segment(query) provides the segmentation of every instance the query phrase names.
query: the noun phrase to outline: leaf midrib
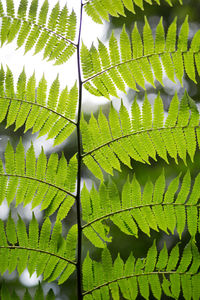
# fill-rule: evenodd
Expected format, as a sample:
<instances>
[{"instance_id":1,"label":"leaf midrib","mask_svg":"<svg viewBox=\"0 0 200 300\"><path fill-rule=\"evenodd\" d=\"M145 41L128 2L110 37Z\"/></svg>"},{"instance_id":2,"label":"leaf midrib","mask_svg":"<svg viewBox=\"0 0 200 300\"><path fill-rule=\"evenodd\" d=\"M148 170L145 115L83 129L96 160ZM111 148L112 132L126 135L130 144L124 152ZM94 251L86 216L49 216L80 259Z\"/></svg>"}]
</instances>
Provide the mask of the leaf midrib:
<instances>
[{"instance_id":1,"label":"leaf midrib","mask_svg":"<svg viewBox=\"0 0 200 300\"><path fill-rule=\"evenodd\" d=\"M2 15L1 14L0 18L7 18L20 21L21 22L23 22L31 25L32 26L36 26L41 29L43 29L43 30L48 32L60 38L61 39L65 40L66 42L71 44L76 48L77 48L77 44L72 41L71 40L66 38L60 34L42 25L37 24L37 23L26 20L22 18L15 17L6 15L6 14Z\"/></svg>"},{"instance_id":2,"label":"leaf midrib","mask_svg":"<svg viewBox=\"0 0 200 300\"><path fill-rule=\"evenodd\" d=\"M141 209L147 207L164 206L176 206L193 207L200 207L200 204L196 204L178 203L174 202L168 203L169 202L164 203L163 202L159 203L151 203L138 205L133 207L123 208L119 210L112 212L111 212L107 214L97 218L93 220L82 226L83 231L86 227L93 225L92 224L110 217L115 215L118 214L128 211L136 209Z\"/></svg>"},{"instance_id":3,"label":"leaf midrib","mask_svg":"<svg viewBox=\"0 0 200 300\"><path fill-rule=\"evenodd\" d=\"M25 175L14 174L10 174L0 173L0 176L11 177L23 178L26 179L36 181L40 183L45 184L56 189L61 191L65 193L66 194L70 195L71 197L76 198L76 196L70 192L66 190L65 189L60 187L55 184L42 180L37 178Z\"/></svg>"},{"instance_id":4,"label":"leaf midrib","mask_svg":"<svg viewBox=\"0 0 200 300\"><path fill-rule=\"evenodd\" d=\"M172 129L170 130L177 129L184 129L189 127L190 128L196 129L200 127L198 126L200 125L194 126L186 125L188 126L177 126L167 127L153 128L137 131L132 132L128 134L115 138L107 142L102 144L95 148L87 152L82 155L83 159L86 156L90 155L94 152L117 141L120 141L121 139L136 135L138 135L142 133L146 133L150 132L163 130L167 130Z\"/></svg>"},{"instance_id":5,"label":"leaf midrib","mask_svg":"<svg viewBox=\"0 0 200 300\"><path fill-rule=\"evenodd\" d=\"M71 264L76 265L76 262L70 260L64 257L57 254L40 249L27 247L21 246L12 245L9 245L5 246L0 246L0 249L19 249L24 250L33 251L45 254L59 258L61 260L63 260Z\"/></svg>"},{"instance_id":6,"label":"leaf midrib","mask_svg":"<svg viewBox=\"0 0 200 300\"><path fill-rule=\"evenodd\" d=\"M1 96L0 94L0 99L6 99L8 100L22 102L28 104L37 106L47 110L55 114L69 122L76 126L77 126L77 123L70 119L66 117L60 113L48 107L38 103L25 100L21 99L15 98L5 96Z\"/></svg>"},{"instance_id":7,"label":"leaf midrib","mask_svg":"<svg viewBox=\"0 0 200 300\"><path fill-rule=\"evenodd\" d=\"M118 281L121 280L127 279L135 277L143 276L156 275L168 275L172 274L185 275L185 274L193 276L199 273L182 272L170 271L154 271L156 272L139 273L126 276L120 277L116 279L106 282L90 290L83 293L84 296L88 294L90 294L94 291L108 285Z\"/></svg>"},{"instance_id":8,"label":"leaf midrib","mask_svg":"<svg viewBox=\"0 0 200 300\"><path fill-rule=\"evenodd\" d=\"M170 54L169 55L179 52L182 54L184 54L192 51L190 50L192 49L190 49L186 51L182 51L177 49L174 51L165 51L149 54L127 60L111 66L89 77L83 81L83 85L84 84L89 81L103 74L104 73L108 72L108 71L125 64L132 62L137 61L144 58L149 58L153 56L158 56L166 54ZM200 49L199 51L193 51L192 50L193 55L198 54L200 53Z\"/></svg>"}]
</instances>

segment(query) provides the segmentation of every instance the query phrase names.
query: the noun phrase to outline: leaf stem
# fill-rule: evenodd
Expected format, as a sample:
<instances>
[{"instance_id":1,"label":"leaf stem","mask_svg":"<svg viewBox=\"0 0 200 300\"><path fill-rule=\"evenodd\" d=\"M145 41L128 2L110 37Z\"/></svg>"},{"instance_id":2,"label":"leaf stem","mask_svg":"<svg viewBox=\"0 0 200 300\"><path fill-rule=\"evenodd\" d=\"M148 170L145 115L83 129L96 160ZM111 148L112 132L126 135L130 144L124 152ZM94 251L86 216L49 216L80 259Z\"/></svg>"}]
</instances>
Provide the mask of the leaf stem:
<instances>
[{"instance_id":1,"label":"leaf stem","mask_svg":"<svg viewBox=\"0 0 200 300\"><path fill-rule=\"evenodd\" d=\"M78 164L77 185L76 203L77 215L77 221L78 231L77 244L78 242L77 251L77 266L76 264L77 272L77 294L78 300L82 300L83 299L82 288L82 271L81 266L82 238L81 205L81 201L80 197L81 193L81 176L82 154L81 137L80 122L81 117L82 97L82 89L83 85L81 71L80 49L81 32L82 26L83 5L82 0L81 0L80 7L80 18L79 29L77 47L77 68L78 76L79 98L78 106L77 127L77 145L78 155L77 153L78 160Z\"/></svg>"}]
</instances>

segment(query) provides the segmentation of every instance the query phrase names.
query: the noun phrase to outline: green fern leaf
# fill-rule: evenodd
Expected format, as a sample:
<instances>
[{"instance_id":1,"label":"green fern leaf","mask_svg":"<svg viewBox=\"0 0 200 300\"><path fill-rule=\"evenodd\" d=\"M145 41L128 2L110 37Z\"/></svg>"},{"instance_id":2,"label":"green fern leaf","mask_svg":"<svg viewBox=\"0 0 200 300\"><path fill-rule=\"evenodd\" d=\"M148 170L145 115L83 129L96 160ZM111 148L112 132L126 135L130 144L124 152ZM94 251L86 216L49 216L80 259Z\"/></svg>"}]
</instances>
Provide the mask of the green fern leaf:
<instances>
[{"instance_id":1,"label":"green fern leaf","mask_svg":"<svg viewBox=\"0 0 200 300\"><path fill-rule=\"evenodd\" d=\"M97 247L105 247L101 240L110 242L108 237L109 227L102 221L109 219L122 231L126 234L131 235L138 236L138 228L148 235L150 234L150 228L158 231L159 228L167 233L169 229L173 234L176 225L180 238L184 230L187 221L189 232L194 239L197 232L197 222L192 220L192 218L197 218L198 202L199 191L198 193L199 174L196 179L192 190L191 188L190 175L188 171L181 181L181 187L176 198L175 195L179 187L180 175L171 181L168 187L166 187L164 172L156 180L154 187L149 179L145 185L141 196L141 188L134 175L131 183L128 178L122 189L122 194L119 195L116 185L111 181L106 185L101 183L98 193L94 187L89 192L84 184L82 191L81 198L83 219L86 223L83 227L83 232L88 239ZM162 265L160 259L158 265Z\"/></svg>"},{"instance_id":2,"label":"green fern leaf","mask_svg":"<svg viewBox=\"0 0 200 300\"><path fill-rule=\"evenodd\" d=\"M158 178L156 182L154 187L153 202L158 204L162 202L163 196L165 189L165 179L164 172L162 172L162 173ZM167 229L165 215L163 209L161 205L156 206L158 207L152 207L157 223L162 230L166 232L167 232Z\"/></svg>"},{"instance_id":3,"label":"green fern leaf","mask_svg":"<svg viewBox=\"0 0 200 300\"><path fill-rule=\"evenodd\" d=\"M7 118L7 127L8 127L14 123L16 121L18 112L20 107L20 102L15 101L10 104L8 115ZM17 88L17 92L16 97L19 98L24 99L25 97L26 81L26 77L24 69L23 70L18 79Z\"/></svg>"},{"instance_id":4,"label":"green fern leaf","mask_svg":"<svg viewBox=\"0 0 200 300\"><path fill-rule=\"evenodd\" d=\"M102 262L105 266L105 269L110 271L105 277L102 274L103 269L100 263L93 261L88 254L83 264L84 271L83 276L84 299L90 299L89 295L93 296L99 294L105 294L105 287L110 290L114 299L119 299L119 288L124 299L130 299L128 284L135 281L136 284L131 286L134 300L137 295L139 286L140 293L145 299L149 299L150 292L149 287L151 291L156 299L161 299L162 294L161 283L161 279L160 275L162 275L162 287L167 295L175 299L179 296L181 284L184 291L184 295L186 295L186 299L190 298L192 291L192 280L196 273L191 273L187 269L188 264L193 260L195 260L199 255L198 250L195 255L194 252L191 256L191 244L186 245L183 252L183 258L176 267L180 255L178 246L175 246L170 253L169 261L167 262L168 253L165 247L165 264L161 264L162 270L157 266L156 262L158 255L155 242L148 252L145 260L139 259L135 260L131 255L125 264L118 256L113 264L107 247L102 253ZM184 259L187 265L181 273L179 268L184 265L183 261ZM94 281L94 276L102 277L100 281ZM131 263L131 268L127 268L127 265ZM193 293L197 293L196 288ZM170 260L173 256L174 261ZM185 290L187 286L189 290ZM169 280L167 279L169 274ZM197 281L196 277L194 281ZM164 253L162 249L161 252Z\"/></svg>"},{"instance_id":5,"label":"green fern leaf","mask_svg":"<svg viewBox=\"0 0 200 300\"><path fill-rule=\"evenodd\" d=\"M32 49L35 44L37 39L38 39L40 32L39 28L36 26L34 26L31 31L27 39L25 46L25 53L26 53Z\"/></svg>"},{"instance_id":6,"label":"green fern leaf","mask_svg":"<svg viewBox=\"0 0 200 300\"><path fill-rule=\"evenodd\" d=\"M38 0L32 0L31 3L29 10L29 15L28 17L29 21L34 21L36 18L37 11L38 5Z\"/></svg>"},{"instance_id":7,"label":"green fern leaf","mask_svg":"<svg viewBox=\"0 0 200 300\"><path fill-rule=\"evenodd\" d=\"M166 244L164 244L164 246L160 252L159 255L158 260L156 266L157 269L162 270L165 268L168 262L168 254L166 246Z\"/></svg>"},{"instance_id":8,"label":"green fern leaf","mask_svg":"<svg viewBox=\"0 0 200 300\"><path fill-rule=\"evenodd\" d=\"M0 17L2 18L1 33L1 44L3 45L6 41L9 43L13 41L16 36L17 38L17 46L20 47L25 45L25 53L27 52L35 46L35 53L39 52L45 48L44 53L44 58L48 58L50 60L55 60L55 63L61 64L67 61L74 53L77 45L74 42L76 34L76 15L73 10L69 17L67 8L60 10L58 2L52 9L49 13L49 2L45 0L40 8L38 4L38 0L32 0L29 9L26 0L21 0L17 10L18 19L15 18L15 11L13 1L7 0L7 8L5 12L2 6ZM47 24L46 25L48 12L50 16ZM57 46L61 43L62 47ZM47 43L46 47L43 46Z\"/></svg>"},{"instance_id":9,"label":"green fern leaf","mask_svg":"<svg viewBox=\"0 0 200 300\"><path fill-rule=\"evenodd\" d=\"M95 54L98 59L98 68L97 65L97 60L92 58L93 47L89 50L82 44L81 57L85 88L95 95L103 96L109 99L109 95L115 95L115 86L124 92L124 82L128 87L137 91L137 84L145 89L145 80L153 86L156 78L163 86L163 73L161 61L170 80L174 82L174 73L182 85L182 80L185 70L190 79L196 83L195 73L195 69L199 70L198 57L197 34L193 38L190 49L188 51L188 32L189 28L188 21L187 16L180 30L180 35L177 39L177 21L176 17L169 27L165 41L164 31L161 19L156 29L156 33L155 42L147 19L145 19L145 24L143 30L143 41L135 23L131 34L132 50L130 44L130 40L123 27L120 37L120 49L113 32L109 41L109 52L99 40L98 53L96 49ZM120 76L122 86L120 86Z\"/></svg>"},{"instance_id":10,"label":"green fern leaf","mask_svg":"<svg viewBox=\"0 0 200 300\"><path fill-rule=\"evenodd\" d=\"M163 20L161 16L160 21L157 27L156 28L155 45L155 53L159 52L157 51L162 51L163 53L165 46L164 48L165 42L165 34L163 24Z\"/></svg>"},{"instance_id":11,"label":"green fern leaf","mask_svg":"<svg viewBox=\"0 0 200 300\"><path fill-rule=\"evenodd\" d=\"M185 246L187 247L185 247L180 261L179 264L177 271L181 272L182 273L186 272L186 271L192 260L192 254L191 247L190 243Z\"/></svg>"},{"instance_id":12,"label":"green fern leaf","mask_svg":"<svg viewBox=\"0 0 200 300\"><path fill-rule=\"evenodd\" d=\"M151 29L147 20L147 18L145 18L145 23L143 31L143 35L144 51L144 55L150 55L154 53L154 40L152 34Z\"/></svg>"},{"instance_id":13,"label":"green fern leaf","mask_svg":"<svg viewBox=\"0 0 200 300\"><path fill-rule=\"evenodd\" d=\"M145 271L148 272L152 272L154 269L156 264L157 252L155 241L153 245L151 248L150 248L147 254L145 265Z\"/></svg>"},{"instance_id":14,"label":"green fern leaf","mask_svg":"<svg viewBox=\"0 0 200 300\"><path fill-rule=\"evenodd\" d=\"M38 24L41 25L45 25L46 23L47 17L49 6L48 0L44 0L44 1L41 7L38 19Z\"/></svg>"},{"instance_id":15,"label":"green fern leaf","mask_svg":"<svg viewBox=\"0 0 200 300\"><path fill-rule=\"evenodd\" d=\"M101 1L97 0L85 0L85 2L83 3L86 13L91 17L93 21L101 24L102 23L102 19L109 20L108 17L108 13L112 16L118 17L120 15L124 16L124 8L125 8L134 14L135 14L135 6L139 7L140 9L144 10L143 2L144 2L143 0L116 0L118 1L110 0L111 1L105 0ZM171 1L172 0L165 0L167 4L168 3L171 7L173 5ZM152 5L152 1L150 0L145 0L145 1L146 2ZM160 5L160 1L159 0L155 0L155 2L159 5ZM182 0L179 0L179 3L182 4Z\"/></svg>"},{"instance_id":16,"label":"green fern leaf","mask_svg":"<svg viewBox=\"0 0 200 300\"><path fill-rule=\"evenodd\" d=\"M168 163L168 155L175 159L177 163L177 155L186 163L186 154L188 153L193 161L196 150L196 135L198 137L198 132L199 114L196 106L192 99L185 93L179 105L177 93L173 98L169 108L169 113L164 123L164 111L161 97L159 95L155 100L153 117L151 105L146 96L141 111L135 100L132 105L132 115L129 116L122 104L119 114L111 107L108 121L101 111L100 112L97 120L92 116L88 125L82 118L81 125L81 129L82 133L84 154L83 155L84 161L99 179L103 178L98 164L107 172L112 174L113 169L121 170L116 157L131 169L130 161L130 157L137 161L149 163L149 157L156 159L156 153Z\"/></svg>"},{"instance_id":17,"label":"green fern leaf","mask_svg":"<svg viewBox=\"0 0 200 300\"><path fill-rule=\"evenodd\" d=\"M15 153L9 142L5 154L5 165L6 173L4 170L1 162L0 184L2 188L1 193L1 201L6 198L9 204L16 196L16 206L23 202L25 205L32 202L32 207L39 205L42 201L42 209L49 207L48 215L54 214L60 204L61 206L59 214L59 219L64 218L74 203L74 195L77 170L77 160L75 156L67 163L64 154L59 162L56 154L51 155L47 165L47 160L43 150L42 150L36 163L33 145L28 149L25 160L24 149L21 139ZM7 179L8 178L8 185L6 188Z\"/></svg>"},{"instance_id":18,"label":"green fern leaf","mask_svg":"<svg viewBox=\"0 0 200 300\"><path fill-rule=\"evenodd\" d=\"M8 239L13 245L9 245L6 241L5 232L2 224L0 228L1 232L0 259L4 254L5 260L1 267L2 274L6 268L11 268L10 261L5 257L14 259L13 254L14 254L16 258L18 272L21 274L27 265L31 275L36 269L38 276L43 273L45 278L49 277L49 282L51 278L50 276L55 268L54 277L62 276L62 282L66 281L75 268L74 259L75 261L76 241L76 232L75 227L72 227L69 232L66 241L61 236L61 223L57 221L51 234L51 224L48 218L45 221L40 232L38 230L38 224L33 214L33 217L29 226L29 237L27 234L25 224L19 216L16 228L18 241L14 238L13 233L15 229L14 221L10 218L6 227L6 232ZM57 265L61 265L63 267L56 269ZM72 268L68 265L72 263ZM66 244L66 248L62 246ZM42 295L40 290L39 294ZM63 241L61 245L60 241Z\"/></svg>"},{"instance_id":19,"label":"green fern leaf","mask_svg":"<svg viewBox=\"0 0 200 300\"><path fill-rule=\"evenodd\" d=\"M33 128L33 133L40 130L40 136L49 133L48 138L55 138L55 144L57 145L63 142L73 131L75 127L75 118L78 99L78 93L77 84L75 84L68 93L65 89L59 93L59 83L58 76L51 86L48 96L46 93L47 85L44 75L39 83L36 94L35 79L34 74L31 76L26 85L26 77L24 69L18 78L16 96L13 81L13 75L8 68L5 79L3 69L1 69L1 85L5 92L1 91L2 97L0 103L2 110L0 121L3 121L6 117L7 123L7 127L15 123L15 130L24 125L25 123L25 133L28 129ZM50 124L55 123L53 127Z\"/></svg>"},{"instance_id":20,"label":"green fern leaf","mask_svg":"<svg viewBox=\"0 0 200 300\"><path fill-rule=\"evenodd\" d=\"M10 16L13 17L14 15L14 5L13 0L6 0L7 13L9 17Z\"/></svg>"}]
</instances>

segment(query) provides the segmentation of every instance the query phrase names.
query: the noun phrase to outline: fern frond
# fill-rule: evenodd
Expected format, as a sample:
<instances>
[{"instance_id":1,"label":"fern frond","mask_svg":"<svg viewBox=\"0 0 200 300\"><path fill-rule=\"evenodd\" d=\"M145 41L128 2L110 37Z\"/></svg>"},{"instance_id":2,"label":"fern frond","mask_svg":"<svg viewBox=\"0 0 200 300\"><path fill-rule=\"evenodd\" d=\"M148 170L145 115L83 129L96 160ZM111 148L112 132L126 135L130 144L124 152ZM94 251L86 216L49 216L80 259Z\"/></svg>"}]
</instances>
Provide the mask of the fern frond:
<instances>
[{"instance_id":1,"label":"fern frond","mask_svg":"<svg viewBox=\"0 0 200 300\"><path fill-rule=\"evenodd\" d=\"M40 284L39 284L36 290L34 297L31 297L30 293L29 292L27 288L24 294L23 299L24 300L33 300L31 299L38 300L55 300L55 295L52 289L49 290L46 296ZM0 292L1 298L1 300L20 300L20 298L17 293L13 290L13 292L10 292L10 290L6 285L5 283L4 283L1 288Z\"/></svg>"},{"instance_id":2,"label":"fern frond","mask_svg":"<svg viewBox=\"0 0 200 300\"><path fill-rule=\"evenodd\" d=\"M48 163L44 153L43 148L36 162L33 144L28 150L25 157L22 141L20 140L15 153L9 142L5 152L5 171L3 165L3 163L0 159L0 188L1 186L0 204L6 198L9 205L15 198L16 206L23 202L24 206L32 202L32 208L33 208L41 203L41 209L47 209L45 214L50 215L56 211L59 207L57 219L62 219L65 217L74 203L74 197L77 169L77 160L75 156L73 156L68 164L63 154L59 161L57 154L53 153L49 158Z\"/></svg>"},{"instance_id":3,"label":"fern frond","mask_svg":"<svg viewBox=\"0 0 200 300\"><path fill-rule=\"evenodd\" d=\"M182 289L184 299L199 299L200 295L200 291L196 287L196 283L199 282L199 269L200 265L199 252L194 242L190 241L185 247L181 255L178 245L173 248L169 254L165 245L159 253L158 253L155 242L149 250L145 259L137 258L137 259L131 254L125 262L120 258L119 254L113 264L110 251L106 248L102 251L102 262L93 261L88 254L83 263L83 277L84 299L110 299L110 293L113 299L120 299L120 294L122 294L123 298L132 300L137 298L137 296L141 296L146 299L149 299L151 289L154 299L161 299L165 295L173 299L178 299Z\"/></svg>"},{"instance_id":4,"label":"fern frond","mask_svg":"<svg viewBox=\"0 0 200 300\"><path fill-rule=\"evenodd\" d=\"M17 10L15 12L13 1L6 1L6 11L4 11L2 4L0 17L2 21L0 37L2 46L5 42L10 43L17 37L17 44L18 48L24 45L25 49L25 53L35 47L35 54L43 50L44 50L43 59L54 60L56 65L65 63L73 54L77 47L74 41L76 36L76 15L74 11L69 14L67 6L64 6L61 10L58 2L49 12L49 4L47 0L44 1L40 9L38 5L38 0L33 0L28 10L27 1L21 0Z\"/></svg>"},{"instance_id":5,"label":"fern frond","mask_svg":"<svg viewBox=\"0 0 200 300\"><path fill-rule=\"evenodd\" d=\"M95 246L104 248L106 244L101 241L110 241L107 236L108 232L108 228L103 221L110 219L122 231L126 234L138 237L138 231L139 229L150 237L150 229L157 230L164 230L168 235L170 231L173 234L175 230L178 232L180 239L186 225L190 234L193 239L199 230L198 225L199 220L198 213L200 204L199 201L200 195L198 188L200 181L200 174L198 174L193 185L191 183L190 172L186 173L180 182L180 175L172 180L167 186L163 171L154 184L149 179L146 183L143 190L134 175L130 182L129 177L123 187L121 195L119 193L117 187L114 182L110 181L107 185L101 184L98 192L93 186L90 193L84 185L82 192L82 213L83 219L86 223L83 227L83 233ZM90 232L94 233L90 236Z\"/></svg>"},{"instance_id":6,"label":"fern frond","mask_svg":"<svg viewBox=\"0 0 200 300\"><path fill-rule=\"evenodd\" d=\"M168 163L168 155L176 160L178 156L186 163L186 154L188 153L192 161L200 138L199 131L199 112L194 102L186 92L180 102L176 94L173 98L170 105L167 119L164 121L164 112L162 100L159 94L155 100L154 104L153 121L152 118L152 108L146 96L141 110L135 100L132 105L132 114L130 117L127 109L122 105L118 114L111 105L108 121L101 111L100 112L97 120L92 116L88 124L82 117L81 125L83 146L84 151L83 160L86 165L97 178L103 181L103 176L101 168L111 175L113 174L113 169L120 170L120 161L131 168L131 159L145 163L149 163L150 156L156 161L156 153Z\"/></svg>"},{"instance_id":7,"label":"fern frond","mask_svg":"<svg viewBox=\"0 0 200 300\"><path fill-rule=\"evenodd\" d=\"M199 57L199 45L198 41L199 31L193 37L190 48L188 45L188 36L189 28L187 16L180 30L180 34L177 38L177 20L175 19L169 27L165 38L164 30L162 22L162 17L156 29L155 42L152 33L152 31L146 18L142 38L139 32L136 23L129 39L124 26L120 36L120 42L119 46L113 32L109 41L109 50L99 41L98 50L93 46L89 49L83 44L81 50L81 55L82 67L84 78L83 82L86 89L93 94L105 97L109 99L110 95L116 96L115 88L125 92L125 85L137 91L139 86L145 89L145 81L154 86L154 81L157 80L163 85L163 67L164 67L167 77L175 83L175 75L182 85L183 76L185 71L189 78L196 83L195 70L200 74L198 65ZM95 53L95 59L93 59L93 53Z\"/></svg>"},{"instance_id":8,"label":"fern frond","mask_svg":"<svg viewBox=\"0 0 200 300\"><path fill-rule=\"evenodd\" d=\"M125 8L134 14L135 14L135 6L139 7L142 10L144 10L144 3L152 4L151 0L102 0L104 1L96 0L86 0L83 4L85 8L86 13L92 18L94 22L102 24L102 19L109 21L109 15L116 17L123 16L125 16L125 12L124 10ZM165 0L165 2L169 4L171 6L175 3L170 0ZM160 5L160 0L156 0L152 2ZM178 3L182 4L182 0L177 0L177 4Z\"/></svg>"},{"instance_id":9,"label":"fern frond","mask_svg":"<svg viewBox=\"0 0 200 300\"><path fill-rule=\"evenodd\" d=\"M0 107L1 114L0 123L6 119L8 127L15 123L15 130L25 125L24 133L31 128L33 133L39 131L40 131L39 136L42 136L48 134L48 138L54 138L54 145L57 145L61 143L74 131L76 124L74 120L76 112L78 97L78 91L76 82L69 92L67 87L60 92L60 85L58 77L53 81L47 96L47 84L44 75L39 82L38 87L36 86L34 73L26 83L26 75L24 69L18 79L16 92L15 89L13 79L13 74L8 67L5 75L2 67L0 73L1 78Z\"/></svg>"},{"instance_id":10,"label":"fern frond","mask_svg":"<svg viewBox=\"0 0 200 300\"><path fill-rule=\"evenodd\" d=\"M76 239L77 226L75 224L70 230L65 240L61 235L62 225L59 220L55 224L51 234L51 224L48 218L45 220L40 231L38 230L39 226L33 214L32 220L29 225L29 230L27 234L26 226L22 219L19 216L16 226L10 214L5 228L2 220L0 220L0 260L1 262L0 271L2 275L7 270L11 273L17 268L19 275L25 270L26 266L31 276L36 270L37 276L44 274L44 280L52 281L55 276L60 278L62 282L68 279L68 278L75 269Z\"/></svg>"}]
</instances>

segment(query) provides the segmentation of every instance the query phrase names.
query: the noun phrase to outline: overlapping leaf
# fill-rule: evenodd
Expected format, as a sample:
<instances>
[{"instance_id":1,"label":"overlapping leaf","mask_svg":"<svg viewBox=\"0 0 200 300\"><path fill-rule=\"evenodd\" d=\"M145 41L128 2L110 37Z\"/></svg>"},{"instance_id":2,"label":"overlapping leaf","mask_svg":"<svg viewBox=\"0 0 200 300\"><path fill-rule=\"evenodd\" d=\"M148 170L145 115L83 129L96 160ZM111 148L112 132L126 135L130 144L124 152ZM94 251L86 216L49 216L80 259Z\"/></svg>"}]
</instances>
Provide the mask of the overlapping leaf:
<instances>
[{"instance_id":1,"label":"overlapping leaf","mask_svg":"<svg viewBox=\"0 0 200 300\"><path fill-rule=\"evenodd\" d=\"M198 249L193 242L189 242L184 249L181 256L178 244L173 248L169 254L165 245L159 253L158 252L155 243L153 245L149 250L145 259L138 258L137 259L131 254L125 262L118 256L113 263L109 250L105 248L102 253L102 258L101 262L94 261L87 255L83 265L83 287L85 291L84 296L84 300L101 299L110 299L110 294L112 295L112 299L119 300L121 293L124 299L135 300L139 295L148 300L150 296L150 289L155 299L161 299L165 296L170 297L170 299L178 299L182 289L183 299L199 299L200 295L199 285L200 281L199 269L200 265L200 254Z\"/></svg>"},{"instance_id":2,"label":"overlapping leaf","mask_svg":"<svg viewBox=\"0 0 200 300\"><path fill-rule=\"evenodd\" d=\"M144 10L144 7L143 7L145 3L152 4L151 0L85 0L84 4L86 13L96 22L98 23L102 23L102 19L109 21L109 15L116 17L120 15L125 16L125 12L124 10L125 8L133 13L135 13L135 6L139 7L140 9ZM165 2L169 4L171 7L174 3L174 1L169 0L165 0ZM155 0L153 2L159 5L160 5L160 0ZM178 2L182 5L182 0L177 0L177 4ZM164 1L161 1L162 2L164 3Z\"/></svg>"},{"instance_id":3,"label":"overlapping leaf","mask_svg":"<svg viewBox=\"0 0 200 300\"><path fill-rule=\"evenodd\" d=\"M3 8L2 2L0 0L0 17L2 20L0 37L2 46L5 42L10 43L17 37L17 44L18 48L24 45L25 49L25 53L35 47L35 54L43 50L44 50L43 59L54 60L56 64L64 64L73 54L75 52L76 46L74 42L76 34L76 16L74 10L69 14L66 4L61 10L59 6L59 1L49 12L49 2L45 0L39 9L39 0L32 0L29 8L27 0L21 0L16 12L15 9L13 0L6 0L6 12Z\"/></svg>"},{"instance_id":4,"label":"overlapping leaf","mask_svg":"<svg viewBox=\"0 0 200 300\"><path fill-rule=\"evenodd\" d=\"M25 160L24 148L20 140L15 153L9 142L5 152L5 171L3 165L3 163L0 159L0 205L5 198L9 205L15 198L16 206L23 202L24 206L29 203L32 203L32 208L40 204L41 204L41 210L46 209L46 214L50 215L58 209L57 219L63 219L66 215L74 203L74 197L77 169L77 161L75 156L73 156L68 164L63 154L59 160L56 153L51 154L48 160L48 162L43 150L36 161L33 144L26 153L26 158Z\"/></svg>"},{"instance_id":5,"label":"overlapping leaf","mask_svg":"<svg viewBox=\"0 0 200 300\"><path fill-rule=\"evenodd\" d=\"M131 169L131 159L145 163L149 163L150 157L156 160L157 154L168 163L168 155L177 161L177 157L182 159L186 164L186 157L188 153L192 161L196 150L197 140L200 145L199 116L199 112L193 100L185 93L180 103L176 94L173 98L170 105L167 118L164 123L164 114L162 98L158 95L154 103L154 111L152 115L152 108L146 96L141 110L136 100L133 103L131 117L122 103L119 113L111 106L108 120L100 110L97 120L92 114L89 124L83 118L81 124L83 147L84 148L83 161L93 174L102 181L103 177L102 169L113 175L113 169L120 171L120 160Z\"/></svg>"},{"instance_id":6,"label":"overlapping leaf","mask_svg":"<svg viewBox=\"0 0 200 300\"><path fill-rule=\"evenodd\" d=\"M15 130L25 125L25 132L32 127L32 133L40 131L39 137L48 133L48 138L54 138L54 146L61 143L75 130L75 118L78 96L78 91L76 83L69 92L67 87L60 92L60 85L58 76L51 85L47 96L47 83L43 75L37 87L36 86L35 73L26 81L26 75L24 69L18 78L16 91L15 89L13 79L13 74L8 67L5 75L3 68L0 69L0 110L1 114L0 118L0 122L6 119L7 123L7 127L15 123Z\"/></svg>"},{"instance_id":7,"label":"overlapping leaf","mask_svg":"<svg viewBox=\"0 0 200 300\"><path fill-rule=\"evenodd\" d=\"M62 230L62 225L60 221L56 222L51 233L51 221L47 218L43 224L41 230L39 230L39 225L33 214L32 220L29 225L28 235L27 233L26 226L22 219L19 217L16 225L10 214L6 224L6 228L4 228L4 223L0 219L0 271L2 275L7 270L11 273L17 268L19 275L27 268L31 276L36 270L37 276L43 274L44 278L50 281L52 281L59 277L59 283L62 283L68 279L75 269L76 241L77 226L75 224L69 231L66 239L63 238L61 234Z\"/></svg>"},{"instance_id":8,"label":"overlapping leaf","mask_svg":"<svg viewBox=\"0 0 200 300\"><path fill-rule=\"evenodd\" d=\"M32 297L27 288L24 294L23 299L24 300L33 300L31 299L38 300L55 300L55 295L52 289L49 290L46 296L45 296L42 288L40 284L39 284L36 290L34 297ZM20 298L18 295L18 293L13 290L12 292L8 291L10 290L8 286L5 284L3 284L1 288L0 294L1 296L1 300L20 300Z\"/></svg>"},{"instance_id":9,"label":"overlapping leaf","mask_svg":"<svg viewBox=\"0 0 200 300\"><path fill-rule=\"evenodd\" d=\"M190 79L196 83L195 74L195 68L200 75L199 63L200 55L200 45L199 40L200 31L197 31L193 38L189 48L188 47L188 38L189 28L187 16L182 26L177 38L177 23L175 19L169 27L165 39L165 33L161 19L156 29L155 42L153 36L152 31L146 18L142 38L139 32L136 23L131 34L131 40L129 37L124 26L120 36L120 45L113 33L110 38L109 45L109 50L100 40L98 46L97 50L93 44L89 50L83 43L81 50L82 67L84 78L84 87L91 93L97 96L103 96L109 99L111 95L117 97L117 90L126 91L126 86L137 91L139 86L145 89L145 82L149 82L153 86L156 78L163 86L163 67L168 78L174 82L176 78L182 83L183 76L185 71Z\"/></svg>"},{"instance_id":10,"label":"overlapping leaf","mask_svg":"<svg viewBox=\"0 0 200 300\"><path fill-rule=\"evenodd\" d=\"M117 186L111 181L108 185L101 184L98 191L93 187L89 193L85 185L82 191L82 215L83 219L86 223L83 227L83 232L88 239L97 247L106 247L105 241L110 241L111 239L107 237L108 232L108 227L104 221L109 219L126 234L138 237L138 233L139 229L150 237L150 229L157 230L162 230L168 234L172 233L176 230L181 238L186 225L191 236L194 240L196 233L200 231L199 227L200 195L199 187L200 181L200 174L198 174L192 186L190 174L188 171L180 182L180 175L172 180L168 186L166 185L164 173L160 175L154 185L149 179L146 183L143 190L134 175L131 181L127 180L123 187L121 195L119 193Z\"/></svg>"}]
</instances>

